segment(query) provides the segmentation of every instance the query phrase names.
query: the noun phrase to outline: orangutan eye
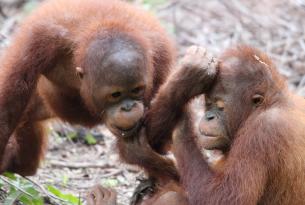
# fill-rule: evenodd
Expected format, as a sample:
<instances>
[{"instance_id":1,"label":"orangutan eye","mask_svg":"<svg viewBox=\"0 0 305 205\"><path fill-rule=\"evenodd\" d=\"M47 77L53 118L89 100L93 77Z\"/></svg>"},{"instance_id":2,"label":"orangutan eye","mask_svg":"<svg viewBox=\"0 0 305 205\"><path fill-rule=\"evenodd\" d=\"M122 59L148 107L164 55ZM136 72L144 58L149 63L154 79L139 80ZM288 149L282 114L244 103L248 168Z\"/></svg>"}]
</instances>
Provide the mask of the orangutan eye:
<instances>
[{"instance_id":1,"label":"orangutan eye","mask_svg":"<svg viewBox=\"0 0 305 205\"><path fill-rule=\"evenodd\" d=\"M144 86L139 86L131 90L131 93L135 95L139 95L143 93L144 89Z\"/></svg>"},{"instance_id":2,"label":"orangutan eye","mask_svg":"<svg viewBox=\"0 0 305 205\"><path fill-rule=\"evenodd\" d=\"M255 106L258 106L262 104L264 100L264 97L263 96L259 94L255 94L252 98L252 101Z\"/></svg>"},{"instance_id":3,"label":"orangutan eye","mask_svg":"<svg viewBox=\"0 0 305 205\"><path fill-rule=\"evenodd\" d=\"M121 92L115 92L111 94L112 99L113 98L117 98L121 97L122 93L121 95Z\"/></svg>"},{"instance_id":4,"label":"orangutan eye","mask_svg":"<svg viewBox=\"0 0 305 205\"><path fill-rule=\"evenodd\" d=\"M132 92L132 93L137 94L143 89L141 87L137 87L133 89Z\"/></svg>"}]
</instances>

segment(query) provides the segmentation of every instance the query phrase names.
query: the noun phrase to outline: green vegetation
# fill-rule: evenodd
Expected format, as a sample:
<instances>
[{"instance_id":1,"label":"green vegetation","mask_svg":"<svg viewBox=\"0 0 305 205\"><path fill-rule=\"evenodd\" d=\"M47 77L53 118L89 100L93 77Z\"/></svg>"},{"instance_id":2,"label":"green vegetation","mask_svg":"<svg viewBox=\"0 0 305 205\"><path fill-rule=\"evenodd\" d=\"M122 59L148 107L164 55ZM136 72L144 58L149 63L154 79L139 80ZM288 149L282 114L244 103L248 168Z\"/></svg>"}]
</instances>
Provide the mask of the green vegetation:
<instances>
[{"instance_id":1,"label":"green vegetation","mask_svg":"<svg viewBox=\"0 0 305 205\"><path fill-rule=\"evenodd\" d=\"M46 201L50 201L54 204L67 205L82 205L80 198L75 196L71 194L67 194L62 192L54 186L50 185L43 186L35 183L28 179L15 174L6 173L0 177L0 189L4 189L8 192L3 205L13 205L17 201L18 201L25 205L44 205Z\"/></svg>"}]
</instances>

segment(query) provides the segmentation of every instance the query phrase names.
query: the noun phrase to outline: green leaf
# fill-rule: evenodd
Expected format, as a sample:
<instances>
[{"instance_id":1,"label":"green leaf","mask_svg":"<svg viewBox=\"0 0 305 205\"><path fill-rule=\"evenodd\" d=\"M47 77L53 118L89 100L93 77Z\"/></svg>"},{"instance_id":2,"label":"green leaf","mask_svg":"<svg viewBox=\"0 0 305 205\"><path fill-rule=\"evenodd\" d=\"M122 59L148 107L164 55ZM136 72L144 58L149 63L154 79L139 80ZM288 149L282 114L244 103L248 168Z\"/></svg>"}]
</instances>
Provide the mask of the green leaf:
<instances>
[{"instance_id":1,"label":"green leaf","mask_svg":"<svg viewBox=\"0 0 305 205\"><path fill-rule=\"evenodd\" d=\"M27 184L29 185L26 185L23 187L22 188L29 193L36 199L41 199L41 195L39 191L38 192L32 184Z\"/></svg>"},{"instance_id":2,"label":"green leaf","mask_svg":"<svg viewBox=\"0 0 305 205\"><path fill-rule=\"evenodd\" d=\"M78 132L70 132L67 134L67 138L71 140L75 140L76 139L78 134L76 133Z\"/></svg>"},{"instance_id":3,"label":"green leaf","mask_svg":"<svg viewBox=\"0 0 305 205\"><path fill-rule=\"evenodd\" d=\"M17 178L14 173L6 172L2 175L12 180L16 180Z\"/></svg>"},{"instance_id":4,"label":"green leaf","mask_svg":"<svg viewBox=\"0 0 305 205\"><path fill-rule=\"evenodd\" d=\"M36 190L34 185L29 181L17 175L9 173L4 173L5 177L15 186L10 185L9 187L8 196L6 199L5 203L9 204L13 204L13 202L17 200L17 199L26 205L43 205L43 199L39 191ZM26 192L30 195L25 194L21 191L17 189L17 187L25 192Z\"/></svg>"},{"instance_id":5,"label":"green leaf","mask_svg":"<svg viewBox=\"0 0 305 205\"><path fill-rule=\"evenodd\" d=\"M86 134L85 138L85 142L89 145L93 145L97 144L97 140L95 138L92 134L88 133L89 134Z\"/></svg>"},{"instance_id":6,"label":"green leaf","mask_svg":"<svg viewBox=\"0 0 305 205\"><path fill-rule=\"evenodd\" d=\"M70 204L75 205L80 205L82 204L79 198L71 194L65 194L63 193L58 189L51 185L48 185L47 187L48 191L49 191L56 196L64 200L69 202Z\"/></svg>"},{"instance_id":7,"label":"green leaf","mask_svg":"<svg viewBox=\"0 0 305 205\"><path fill-rule=\"evenodd\" d=\"M21 195L23 196L19 197L19 199L23 204L28 205L43 205L44 203L43 198L39 196L36 198L37 197L33 198L32 198L26 195Z\"/></svg>"},{"instance_id":8,"label":"green leaf","mask_svg":"<svg viewBox=\"0 0 305 205\"><path fill-rule=\"evenodd\" d=\"M51 185L47 185L47 187L48 191L49 191L56 196L60 197L62 193L61 192L61 191L56 188L55 187Z\"/></svg>"},{"instance_id":9,"label":"green leaf","mask_svg":"<svg viewBox=\"0 0 305 205\"><path fill-rule=\"evenodd\" d=\"M16 190L14 190L12 189L8 194L8 195L4 202L4 205L13 205L14 203L18 198L21 194L21 192Z\"/></svg>"}]
</instances>

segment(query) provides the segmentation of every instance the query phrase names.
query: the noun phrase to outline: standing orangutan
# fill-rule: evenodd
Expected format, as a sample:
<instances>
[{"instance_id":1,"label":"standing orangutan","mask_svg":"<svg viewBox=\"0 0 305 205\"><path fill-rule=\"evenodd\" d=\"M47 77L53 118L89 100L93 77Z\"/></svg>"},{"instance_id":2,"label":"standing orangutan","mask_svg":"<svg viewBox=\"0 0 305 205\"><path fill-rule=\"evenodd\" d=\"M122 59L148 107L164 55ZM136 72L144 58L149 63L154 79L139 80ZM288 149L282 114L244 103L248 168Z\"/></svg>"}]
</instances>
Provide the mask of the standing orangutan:
<instances>
[{"instance_id":1,"label":"standing orangutan","mask_svg":"<svg viewBox=\"0 0 305 205\"><path fill-rule=\"evenodd\" d=\"M286 84L269 58L261 52L249 47L244 46L226 51L219 59L220 64L216 65L211 64L207 65L205 50L195 47L191 49L185 59L187 63L179 70L173 74L160 90L150 110L156 111L161 105L169 107L174 104L178 113L174 113L170 110L163 110L163 116L166 116L162 124L174 126L179 121L173 137L173 143L174 151L182 181L190 205L245 205L265 204L270 205L296 205L305 204L305 104L304 99L297 96L289 91ZM226 157L221 170L213 171L203 157L195 138L210 137L210 148L224 150ZM188 111L187 104L194 96L205 93L205 114L197 128L200 134L196 135L193 126L193 122ZM162 144L155 143L155 147L162 149ZM167 99L159 98L166 93ZM159 138L164 142L170 139ZM204 84L200 79L206 79Z\"/></svg>"},{"instance_id":2,"label":"standing orangutan","mask_svg":"<svg viewBox=\"0 0 305 205\"><path fill-rule=\"evenodd\" d=\"M174 56L172 44L156 19L145 12L122 1L92 0L51 0L46 2L38 9L22 24L1 60L0 87L0 172L10 171L25 175L31 175L35 173L44 150L45 144L42 121L53 117L57 117L72 124L78 124L90 127L103 123L118 137L118 146L122 157L125 161L144 167L152 176L159 175L172 179L178 180L178 175L175 168L170 160L156 154L152 155L142 153L131 145L132 149L128 147L141 128L144 111L160 85L165 79L170 69ZM125 150L132 150L131 154Z\"/></svg>"}]
</instances>

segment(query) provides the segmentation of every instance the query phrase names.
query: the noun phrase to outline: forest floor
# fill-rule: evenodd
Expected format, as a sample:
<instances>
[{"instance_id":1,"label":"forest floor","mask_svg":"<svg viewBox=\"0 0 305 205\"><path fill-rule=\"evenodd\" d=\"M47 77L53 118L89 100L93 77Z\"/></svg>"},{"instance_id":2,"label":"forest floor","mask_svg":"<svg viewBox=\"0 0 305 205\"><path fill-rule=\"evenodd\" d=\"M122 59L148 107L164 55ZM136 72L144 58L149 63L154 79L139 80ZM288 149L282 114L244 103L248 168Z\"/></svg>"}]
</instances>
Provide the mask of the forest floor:
<instances>
[{"instance_id":1,"label":"forest floor","mask_svg":"<svg viewBox=\"0 0 305 205\"><path fill-rule=\"evenodd\" d=\"M228 47L240 44L246 44L254 46L268 53L274 61L280 71L288 80L290 88L305 97L305 0L265 0L259 1L251 0L245 1L239 0L134 0L132 3L143 7L159 16L163 24L176 41L179 55L183 54L186 47L195 44L205 47L216 55ZM100 183L114 187L119 193L119 201L123 204L127 204L134 188L137 183L136 178L142 177L142 172L136 168L124 164L119 161L114 144L114 138L102 125L92 130L87 130L80 127L73 127L56 120L49 123L49 143L46 157L37 174L30 178L40 184L52 184L64 191L73 193L83 198L87 190L95 184ZM0 54L9 45L11 35L21 22L35 7L39 5L38 0L0 0ZM97 140L96 145L88 145L88 138L92 134Z\"/></svg>"}]
</instances>

